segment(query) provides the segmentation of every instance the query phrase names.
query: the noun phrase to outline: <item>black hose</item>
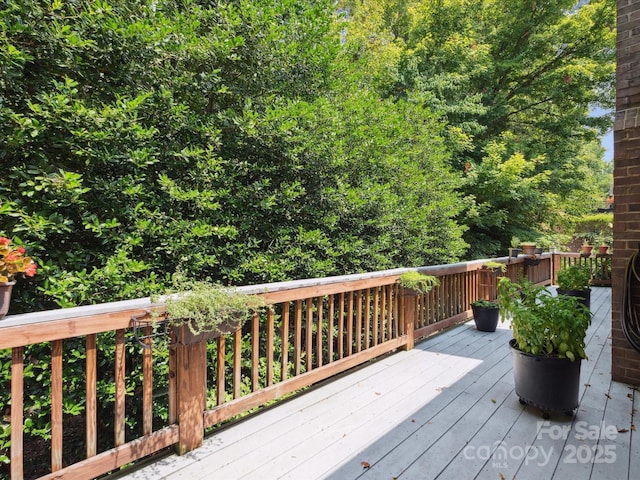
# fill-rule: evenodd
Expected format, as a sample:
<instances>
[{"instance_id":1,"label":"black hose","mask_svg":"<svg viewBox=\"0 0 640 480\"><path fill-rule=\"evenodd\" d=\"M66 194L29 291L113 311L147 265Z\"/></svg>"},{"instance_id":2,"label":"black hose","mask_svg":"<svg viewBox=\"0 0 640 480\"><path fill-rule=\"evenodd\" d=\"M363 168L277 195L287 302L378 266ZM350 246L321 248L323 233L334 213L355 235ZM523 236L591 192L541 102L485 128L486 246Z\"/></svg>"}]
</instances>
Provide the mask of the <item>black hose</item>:
<instances>
[{"instance_id":1,"label":"black hose","mask_svg":"<svg viewBox=\"0 0 640 480\"><path fill-rule=\"evenodd\" d=\"M639 253L632 255L627 264L623 281L622 317L621 322L624 335L627 340L634 349L640 352L640 323L637 310L634 307L633 296L632 291L633 285L640 286L640 266L636 266L640 258Z\"/></svg>"}]
</instances>

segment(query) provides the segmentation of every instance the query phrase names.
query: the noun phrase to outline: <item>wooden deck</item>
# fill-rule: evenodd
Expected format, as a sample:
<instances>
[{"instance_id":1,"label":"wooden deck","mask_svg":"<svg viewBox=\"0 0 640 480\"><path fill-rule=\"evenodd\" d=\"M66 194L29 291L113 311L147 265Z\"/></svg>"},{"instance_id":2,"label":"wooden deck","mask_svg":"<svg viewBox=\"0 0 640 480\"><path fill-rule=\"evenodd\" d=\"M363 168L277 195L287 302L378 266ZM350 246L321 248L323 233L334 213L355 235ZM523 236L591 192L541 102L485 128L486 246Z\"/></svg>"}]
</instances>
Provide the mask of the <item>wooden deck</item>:
<instances>
[{"instance_id":1,"label":"wooden deck","mask_svg":"<svg viewBox=\"0 0 640 480\"><path fill-rule=\"evenodd\" d=\"M588 333L587 361L582 364L581 403L573 418L558 413L545 422L537 409L520 404L514 392L510 353L507 342L512 337L507 325L500 325L495 334L476 331L472 321L416 345L414 350L396 353L315 388L310 391L217 432L206 439L204 446L183 456L169 455L121 476L130 480L187 479L235 480L240 479L325 479L338 480L361 479L448 479L455 480L478 479L640 479L640 441L633 425L634 408L639 408L640 397L630 386L611 381L611 296L608 288L593 288L592 297L593 323Z\"/></svg>"}]
</instances>

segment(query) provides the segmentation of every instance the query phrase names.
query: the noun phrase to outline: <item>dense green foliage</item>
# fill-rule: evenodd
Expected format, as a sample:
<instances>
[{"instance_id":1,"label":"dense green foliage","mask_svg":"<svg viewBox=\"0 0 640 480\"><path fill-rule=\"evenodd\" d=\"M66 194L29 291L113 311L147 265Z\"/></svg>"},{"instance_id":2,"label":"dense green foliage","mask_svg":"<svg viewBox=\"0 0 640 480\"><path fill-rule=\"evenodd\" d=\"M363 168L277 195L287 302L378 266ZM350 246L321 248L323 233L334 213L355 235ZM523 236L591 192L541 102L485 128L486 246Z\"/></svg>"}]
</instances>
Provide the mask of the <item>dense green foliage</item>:
<instances>
[{"instance_id":1,"label":"dense green foliage","mask_svg":"<svg viewBox=\"0 0 640 480\"><path fill-rule=\"evenodd\" d=\"M447 124L446 137L451 154L450 165L464 179L460 191L468 206L458 221L469 228L465 237L470 246L469 257L479 257L502 253L514 236L531 240L570 229L572 219L588 212L604 198L611 182L610 170L602 161L602 150L596 137L611 126L611 118L590 116L594 107L612 110L615 73L615 2L611 0L592 0L577 8L575 0L530 1L462 0L381 0L377 2L354 0L343 2L351 7L350 42L351 53L364 65L362 83L375 86L383 97L417 99L440 115Z\"/></svg>"},{"instance_id":2,"label":"dense green foliage","mask_svg":"<svg viewBox=\"0 0 640 480\"><path fill-rule=\"evenodd\" d=\"M0 126L3 142L0 152L5 174L0 181L0 232L24 241L43 265L34 285L18 284L12 312L145 296L160 289L174 272L236 284L330 275L455 260L464 253L463 229L454 219L462 209L456 192L462 180L451 172L443 125L427 106L410 100L384 99L353 81L349 62L339 45L338 22L331 1L299 2L295 1L147 2L49 2L28 0L0 4L2 74L0 78Z\"/></svg>"}]
</instances>

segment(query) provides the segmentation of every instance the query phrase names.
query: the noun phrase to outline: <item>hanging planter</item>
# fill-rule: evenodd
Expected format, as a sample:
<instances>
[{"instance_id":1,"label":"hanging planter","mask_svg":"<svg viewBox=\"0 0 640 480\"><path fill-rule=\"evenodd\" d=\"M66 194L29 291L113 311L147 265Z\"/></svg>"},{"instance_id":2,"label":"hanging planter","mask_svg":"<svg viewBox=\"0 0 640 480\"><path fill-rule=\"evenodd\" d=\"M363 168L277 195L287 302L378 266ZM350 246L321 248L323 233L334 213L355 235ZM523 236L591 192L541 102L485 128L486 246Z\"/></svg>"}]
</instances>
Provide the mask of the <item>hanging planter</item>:
<instances>
[{"instance_id":1,"label":"hanging planter","mask_svg":"<svg viewBox=\"0 0 640 480\"><path fill-rule=\"evenodd\" d=\"M16 281L10 282L0 282L0 319L4 318L7 313L9 308L12 290L13 285L15 285Z\"/></svg>"},{"instance_id":2,"label":"hanging planter","mask_svg":"<svg viewBox=\"0 0 640 480\"><path fill-rule=\"evenodd\" d=\"M177 343L187 345L204 341L237 331L245 321L269 307L259 295L241 293L234 288L208 282L196 281L180 285L180 292L168 296L165 300L167 325L174 334Z\"/></svg>"}]
</instances>

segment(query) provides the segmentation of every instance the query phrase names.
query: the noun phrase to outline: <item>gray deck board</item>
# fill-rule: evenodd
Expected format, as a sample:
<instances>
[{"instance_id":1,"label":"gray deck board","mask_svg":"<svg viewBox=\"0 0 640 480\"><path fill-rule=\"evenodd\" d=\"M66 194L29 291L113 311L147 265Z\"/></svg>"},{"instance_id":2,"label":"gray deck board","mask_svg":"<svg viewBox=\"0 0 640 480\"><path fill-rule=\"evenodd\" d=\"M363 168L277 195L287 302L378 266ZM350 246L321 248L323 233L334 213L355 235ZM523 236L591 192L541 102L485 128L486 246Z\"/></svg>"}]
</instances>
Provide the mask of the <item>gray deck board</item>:
<instances>
[{"instance_id":1,"label":"gray deck board","mask_svg":"<svg viewBox=\"0 0 640 480\"><path fill-rule=\"evenodd\" d=\"M204 446L183 456L170 455L120 476L129 480L166 479L274 480L279 479L375 480L379 479L424 480L493 479L629 479L640 478L640 435L633 424L634 409L640 408L640 396L627 385L611 381L611 298L609 288L594 288L592 295L593 322L587 337L588 361L582 362L580 404L573 418L557 413L545 422L539 410L519 403L514 391L510 352L507 344L512 335L507 325L500 325L495 333L478 332L471 321L417 344L410 352L399 352L326 383L281 404L207 436Z\"/></svg>"}]
</instances>

